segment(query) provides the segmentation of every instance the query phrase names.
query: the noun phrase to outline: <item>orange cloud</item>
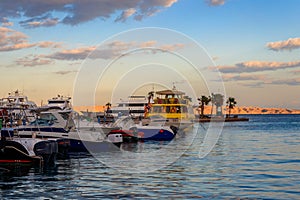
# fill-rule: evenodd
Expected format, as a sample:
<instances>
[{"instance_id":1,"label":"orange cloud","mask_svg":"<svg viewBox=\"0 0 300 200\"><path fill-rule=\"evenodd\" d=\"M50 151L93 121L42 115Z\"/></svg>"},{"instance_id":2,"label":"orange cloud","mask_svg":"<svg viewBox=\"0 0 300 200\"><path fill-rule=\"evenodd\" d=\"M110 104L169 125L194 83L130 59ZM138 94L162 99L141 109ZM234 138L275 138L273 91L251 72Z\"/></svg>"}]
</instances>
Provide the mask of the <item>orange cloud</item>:
<instances>
[{"instance_id":1,"label":"orange cloud","mask_svg":"<svg viewBox=\"0 0 300 200\"><path fill-rule=\"evenodd\" d=\"M60 60L78 60L85 59L91 52L95 51L96 47L94 46L90 46L92 47L84 47L60 51L47 56L46 57L48 58Z\"/></svg>"},{"instance_id":2,"label":"orange cloud","mask_svg":"<svg viewBox=\"0 0 300 200\"><path fill-rule=\"evenodd\" d=\"M134 8L130 8L128 9L123 11L121 15L117 18L116 17L115 22L122 21L120 22L125 22L127 18L128 18L134 14L136 13L136 9Z\"/></svg>"},{"instance_id":3,"label":"orange cloud","mask_svg":"<svg viewBox=\"0 0 300 200\"><path fill-rule=\"evenodd\" d=\"M288 62L275 62L257 61L247 61L249 62L244 62L231 66L224 66L210 67L210 69L218 69L220 72L225 73L246 73L253 72L268 71L272 71L281 69L294 68L300 67L300 61Z\"/></svg>"},{"instance_id":4,"label":"orange cloud","mask_svg":"<svg viewBox=\"0 0 300 200\"><path fill-rule=\"evenodd\" d=\"M54 42L48 41L43 41L36 43L30 43L28 40L28 36L21 32L16 31L12 29L5 27L0 27L0 51L11 51L29 48L36 46L42 48L59 48L61 47L61 43Z\"/></svg>"},{"instance_id":5,"label":"orange cloud","mask_svg":"<svg viewBox=\"0 0 300 200\"><path fill-rule=\"evenodd\" d=\"M18 59L16 62L19 66L20 65L27 67L31 67L44 65L53 64L54 62L53 60L45 58L44 56L38 55L40 56L34 55L31 55L27 56L23 58Z\"/></svg>"},{"instance_id":6,"label":"orange cloud","mask_svg":"<svg viewBox=\"0 0 300 200\"><path fill-rule=\"evenodd\" d=\"M230 74L223 74L222 77L223 80L226 81L244 81L255 80L264 81L268 79L265 75L259 75L243 74L236 75Z\"/></svg>"},{"instance_id":7,"label":"orange cloud","mask_svg":"<svg viewBox=\"0 0 300 200\"><path fill-rule=\"evenodd\" d=\"M278 51L283 50L290 50L290 51L295 49L300 48L300 38L289 38L288 40L282 41L273 42L267 43L266 47L267 46L270 50Z\"/></svg>"},{"instance_id":8,"label":"orange cloud","mask_svg":"<svg viewBox=\"0 0 300 200\"><path fill-rule=\"evenodd\" d=\"M38 46L42 48L60 48L62 47L62 43L55 42L49 41L44 41L37 43L37 47Z\"/></svg>"},{"instance_id":9,"label":"orange cloud","mask_svg":"<svg viewBox=\"0 0 300 200\"><path fill-rule=\"evenodd\" d=\"M11 51L20 49L29 48L35 46L35 44L32 44L28 43L26 35L20 32L4 27L0 27L0 51Z\"/></svg>"},{"instance_id":10,"label":"orange cloud","mask_svg":"<svg viewBox=\"0 0 300 200\"><path fill-rule=\"evenodd\" d=\"M223 5L225 2L225 0L208 0L206 1L210 4L208 5L216 6Z\"/></svg>"}]
</instances>

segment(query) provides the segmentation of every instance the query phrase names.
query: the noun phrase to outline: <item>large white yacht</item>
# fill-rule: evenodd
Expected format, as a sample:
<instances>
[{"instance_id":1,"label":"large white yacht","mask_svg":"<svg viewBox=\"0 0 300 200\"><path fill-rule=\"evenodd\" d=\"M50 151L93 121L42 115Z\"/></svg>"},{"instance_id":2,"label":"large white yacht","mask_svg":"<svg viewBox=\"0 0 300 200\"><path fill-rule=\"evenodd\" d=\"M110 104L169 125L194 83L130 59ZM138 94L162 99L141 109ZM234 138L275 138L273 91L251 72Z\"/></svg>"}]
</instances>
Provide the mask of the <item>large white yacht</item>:
<instances>
[{"instance_id":1,"label":"large white yacht","mask_svg":"<svg viewBox=\"0 0 300 200\"><path fill-rule=\"evenodd\" d=\"M3 107L7 107L24 109L31 108L35 108L38 106L32 101L28 100L28 97L22 94L17 90L12 93L8 93L8 97L2 98L0 101L0 106Z\"/></svg>"},{"instance_id":2,"label":"large white yacht","mask_svg":"<svg viewBox=\"0 0 300 200\"><path fill-rule=\"evenodd\" d=\"M120 100L117 104L117 106L111 108L111 114L115 117L125 116L140 117L144 117L145 109L146 104L147 106L148 100L146 96L140 96L136 95L134 96L130 96L126 99L120 99Z\"/></svg>"},{"instance_id":3,"label":"large white yacht","mask_svg":"<svg viewBox=\"0 0 300 200\"><path fill-rule=\"evenodd\" d=\"M26 116L26 120L30 121L34 120L35 116L32 115L31 110L37 108L37 106L34 102L29 100L28 97L22 94L17 90L12 93L8 93L8 96L4 98L0 99L0 119L2 120L2 124L4 125L8 123L12 123L11 120L13 118L15 122L21 123L22 120L24 120L23 116Z\"/></svg>"}]
</instances>

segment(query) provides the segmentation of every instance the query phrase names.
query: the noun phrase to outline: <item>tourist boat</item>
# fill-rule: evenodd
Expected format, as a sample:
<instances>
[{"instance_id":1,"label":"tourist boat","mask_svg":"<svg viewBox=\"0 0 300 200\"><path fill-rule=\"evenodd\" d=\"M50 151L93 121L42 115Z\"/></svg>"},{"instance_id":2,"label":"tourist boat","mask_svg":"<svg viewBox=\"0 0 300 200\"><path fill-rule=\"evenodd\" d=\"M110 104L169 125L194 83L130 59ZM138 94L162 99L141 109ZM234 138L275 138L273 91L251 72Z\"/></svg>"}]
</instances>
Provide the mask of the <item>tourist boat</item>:
<instances>
[{"instance_id":1,"label":"tourist boat","mask_svg":"<svg viewBox=\"0 0 300 200\"><path fill-rule=\"evenodd\" d=\"M9 164L13 163L24 164L34 164L40 166L45 165L49 166L50 165L55 165L56 157L58 153L58 141L54 140L48 140L33 138L23 138L15 137L14 134L16 130L12 128L1 128L0 155L0 164Z\"/></svg>"},{"instance_id":2,"label":"tourist boat","mask_svg":"<svg viewBox=\"0 0 300 200\"><path fill-rule=\"evenodd\" d=\"M111 114L116 118L122 116L130 116L135 118L139 118L144 117L144 109L148 102L147 98L146 96L134 95L132 96L130 96L126 99L120 99L120 100L117 104L117 106L111 108Z\"/></svg>"},{"instance_id":3,"label":"tourist boat","mask_svg":"<svg viewBox=\"0 0 300 200\"><path fill-rule=\"evenodd\" d=\"M172 125L177 127L184 128L192 124L193 119L195 118L192 105L191 98L185 95L185 93L176 89L175 85L172 90L164 90L155 92L155 96L152 103L148 106L145 114L146 118L143 122L144 124L163 123L161 124Z\"/></svg>"},{"instance_id":4,"label":"tourist boat","mask_svg":"<svg viewBox=\"0 0 300 200\"><path fill-rule=\"evenodd\" d=\"M169 141L173 139L175 137L178 130L175 126L149 126L151 125L146 126L141 124L137 124L133 121L131 117L122 117L117 120L113 126L115 127L119 127L119 129L111 130L108 134L118 133L122 134L124 142L134 142L140 140L144 141L148 140Z\"/></svg>"}]
</instances>

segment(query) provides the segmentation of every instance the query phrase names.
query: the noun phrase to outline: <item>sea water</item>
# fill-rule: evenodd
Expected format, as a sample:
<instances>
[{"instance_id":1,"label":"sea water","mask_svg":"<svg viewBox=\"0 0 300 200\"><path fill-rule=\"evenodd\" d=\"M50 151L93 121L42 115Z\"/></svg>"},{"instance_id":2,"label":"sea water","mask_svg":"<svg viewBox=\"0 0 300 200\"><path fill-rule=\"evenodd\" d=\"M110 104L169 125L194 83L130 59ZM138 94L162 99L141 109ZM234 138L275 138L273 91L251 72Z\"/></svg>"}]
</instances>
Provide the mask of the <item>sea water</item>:
<instances>
[{"instance_id":1,"label":"sea water","mask_svg":"<svg viewBox=\"0 0 300 200\"><path fill-rule=\"evenodd\" d=\"M89 156L85 155L74 155L70 159L58 160L56 167L49 169L15 169L13 173L8 174L1 170L0 188L0 199L98 199L102 198L113 199L141 198L152 199L188 199L192 198L215 199L237 199L241 198L260 199L300 199L300 115L248 115L249 122L226 122L221 128L221 134L216 144L206 157L198 157L206 132L209 128L209 124L202 124L189 132L181 133L171 142L147 142L135 144L124 145L122 152L110 152L100 155Z\"/></svg>"}]
</instances>

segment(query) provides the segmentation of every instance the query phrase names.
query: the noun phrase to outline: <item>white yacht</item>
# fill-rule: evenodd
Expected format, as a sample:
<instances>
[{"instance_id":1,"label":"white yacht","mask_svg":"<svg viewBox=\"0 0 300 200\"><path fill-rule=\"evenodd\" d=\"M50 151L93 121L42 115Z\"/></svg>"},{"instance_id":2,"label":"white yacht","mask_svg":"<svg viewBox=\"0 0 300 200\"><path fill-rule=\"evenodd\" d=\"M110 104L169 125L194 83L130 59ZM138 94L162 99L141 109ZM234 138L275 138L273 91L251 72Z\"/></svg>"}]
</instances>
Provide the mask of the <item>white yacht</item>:
<instances>
[{"instance_id":1,"label":"white yacht","mask_svg":"<svg viewBox=\"0 0 300 200\"><path fill-rule=\"evenodd\" d=\"M54 98L49 99L47 105L46 105L42 107L49 108L55 109L55 108L63 110L64 109L72 109L71 101L71 97L66 97L61 95L57 95L57 97L52 97Z\"/></svg>"},{"instance_id":2,"label":"white yacht","mask_svg":"<svg viewBox=\"0 0 300 200\"><path fill-rule=\"evenodd\" d=\"M115 117L125 116L140 117L144 117L145 109L146 104L147 106L148 100L146 96L140 96L136 95L134 96L130 96L126 99L121 99L119 100L121 101L117 102L117 106L111 108L111 114Z\"/></svg>"},{"instance_id":3,"label":"white yacht","mask_svg":"<svg viewBox=\"0 0 300 200\"><path fill-rule=\"evenodd\" d=\"M11 93L9 93L7 97L0 99L0 119L2 119L2 123L4 126L9 123L11 124L12 119L18 124L22 123L22 120L24 120L24 116L26 116L26 120L29 121L33 121L35 116L32 115L31 110L37 108L37 106L34 102L29 100L28 97L22 94L17 90L15 92Z\"/></svg>"},{"instance_id":4,"label":"white yacht","mask_svg":"<svg viewBox=\"0 0 300 200\"><path fill-rule=\"evenodd\" d=\"M1 107L14 108L31 108L35 108L38 106L32 101L28 100L28 97L22 94L17 90L12 94L13 93L8 93L8 97L2 98L0 101L0 105Z\"/></svg>"},{"instance_id":5,"label":"white yacht","mask_svg":"<svg viewBox=\"0 0 300 200\"><path fill-rule=\"evenodd\" d=\"M70 140L70 147L69 151L74 152L89 151L93 149L92 151L101 151L112 150L116 148L115 145L119 146L123 141L122 134L117 134L111 135L107 138L102 129L96 129L92 127L78 127L75 125L74 116L72 115L77 114L71 109L65 109L63 110L55 108L49 108L47 111L45 107L36 111L37 112L37 116L36 120L26 125L22 125L15 128L17 130L20 137L49 138L62 138Z\"/></svg>"}]
</instances>

